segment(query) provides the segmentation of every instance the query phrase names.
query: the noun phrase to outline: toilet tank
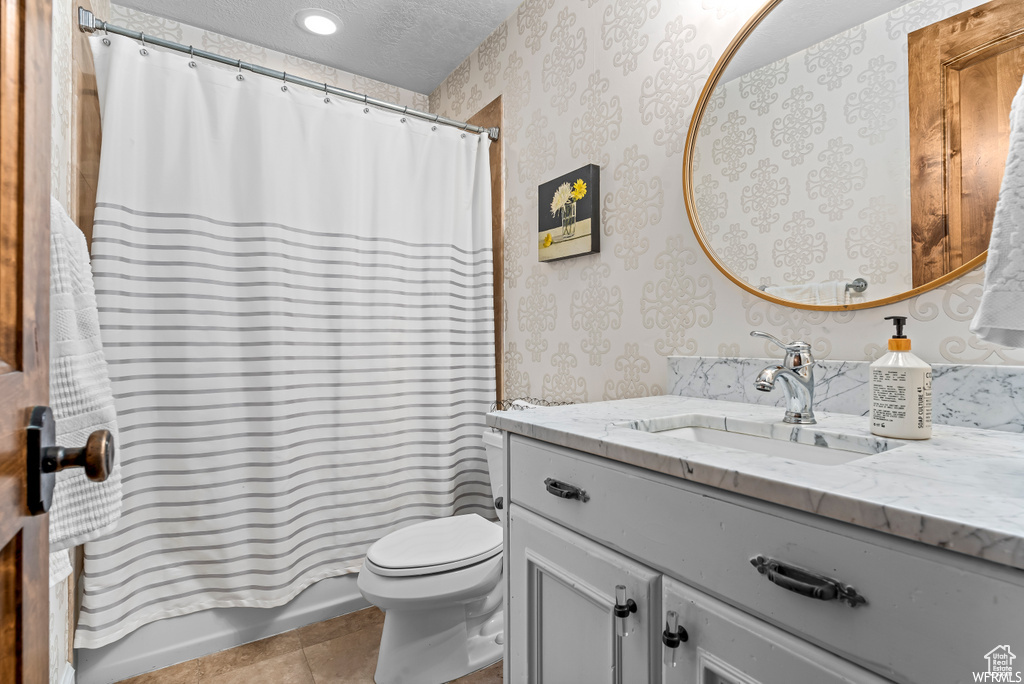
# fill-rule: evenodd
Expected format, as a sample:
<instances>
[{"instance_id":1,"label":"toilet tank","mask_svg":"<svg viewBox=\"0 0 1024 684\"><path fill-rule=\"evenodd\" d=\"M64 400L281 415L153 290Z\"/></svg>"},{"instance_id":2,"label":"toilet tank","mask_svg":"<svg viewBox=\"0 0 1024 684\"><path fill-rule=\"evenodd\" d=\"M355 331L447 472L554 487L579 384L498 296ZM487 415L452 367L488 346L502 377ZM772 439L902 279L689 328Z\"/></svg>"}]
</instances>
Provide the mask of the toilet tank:
<instances>
[{"instance_id":1,"label":"toilet tank","mask_svg":"<svg viewBox=\"0 0 1024 684\"><path fill-rule=\"evenodd\" d=\"M483 438L486 454L493 500L502 499L503 504L501 508L496 510L499 521L504 525L506 519L507 501L505 494L504 433L500 431L487 428L483 434Z\"/></svg>"}]
</instances>

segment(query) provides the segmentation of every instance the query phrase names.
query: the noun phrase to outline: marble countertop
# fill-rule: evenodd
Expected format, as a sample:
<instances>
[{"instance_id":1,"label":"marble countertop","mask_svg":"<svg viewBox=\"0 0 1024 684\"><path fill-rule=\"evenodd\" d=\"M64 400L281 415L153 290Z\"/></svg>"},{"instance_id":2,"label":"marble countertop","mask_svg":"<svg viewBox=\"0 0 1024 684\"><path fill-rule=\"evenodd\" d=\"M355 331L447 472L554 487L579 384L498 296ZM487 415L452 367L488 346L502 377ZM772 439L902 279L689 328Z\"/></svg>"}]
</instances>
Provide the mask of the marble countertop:
<instances>
[{"instance_id":1,"label":"marble countertop","mask_svg":"<svg viewBox=\"0 0 1024 684\"><path fill-rule=\"evenodd\" d=\"M877 438L870 433L865 417L817 412L818 425L792 426L781 423L782 409L673 395L493 413L486 417L489 426L721 489L1024 570L1024 435L935 424L932 440L906 441ZM696 443L665 433L646 431L687 423L673 418L688 415L711 416L695 421L707 427L723 428L828 447L872 451L844 464L822 465L751 453L705 443Z\"/></svg>"}]
</instances>

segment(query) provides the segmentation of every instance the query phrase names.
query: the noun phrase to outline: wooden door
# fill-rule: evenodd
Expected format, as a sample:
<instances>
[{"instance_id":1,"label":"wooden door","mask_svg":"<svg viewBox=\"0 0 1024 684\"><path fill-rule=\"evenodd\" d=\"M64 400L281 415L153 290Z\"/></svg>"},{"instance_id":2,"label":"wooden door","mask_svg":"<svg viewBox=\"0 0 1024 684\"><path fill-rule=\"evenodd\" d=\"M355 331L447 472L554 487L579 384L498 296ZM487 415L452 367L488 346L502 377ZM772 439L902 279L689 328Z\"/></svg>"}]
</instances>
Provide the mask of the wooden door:
<instances>
[{"instance_id":1,"label":"wooden door","mask_svg":"<svg viewBox=\"0 0 1024 684\"><path fill-rule=\"evenodd\" d=\"M887 681L859 667L677 581L665 576L662 581L662 610L676 612L682 632L678 645L671 648L661 645L663 652L663 684L842 684L883 684Z\"/></svg>"},{"instance_id":2,"label":"wooden door","mask_svg":"<svg viewBox=\"0 0 1024 684\"><path fill-rule=\"evenodd\" d=\"M1019 0L996 0L913 32L908 36L909 84L911 135L911 199L913 254L913 283L916 288L969 263L986 252L1008 151L1010 104L1024 77L1024 3Z\"/></svg>"},{"instance_id":3,"label":"wooden door","mask_svg":"<svg viewBox=\"0 0 1024 684\"><path fill-rule=\"evenodd\" d=\"M494 327L495 343L496 404L499 408L504 398L503 348L504 332L504 222L505 218L504 185L504 136L499 134L499 140L491 142L489 150L489 163L491 179L492 223ZM503 108L501 95L491 102L469 119L468 123L487 128L497 128L503 131Z\"/></svg>"},{"instance_id":4,"label":"wooden door","mask_svg":"<svg viewBox=\"0 0 1024 684\"><path fill-rule=\"evenodd\" d=\"M46 515L30 516L26 503L26 429L33 406L48 404L50 81L51 6L47 0L0 0L0 683L40 684L48 679L48 531Z\"/></svg>"},{"instance_id":5,"label":"wooden door","mask_svg":"<svg viewBox=\"0 0 1024 684\"><path fill-rule=\"evenodd\" d=\"M657 668L652 666L660 651L652 638L658 618L657 573L629 559L515 505L510 508L509 587L509 636L506 665L506 681L536 684L565 684L573 682L592 684L631 684L656 681ZM635 603L636 611L625 618L628 635L619 637L614 612L617 584L625 586L627 599Z\"/></svg>"}]
</instances>

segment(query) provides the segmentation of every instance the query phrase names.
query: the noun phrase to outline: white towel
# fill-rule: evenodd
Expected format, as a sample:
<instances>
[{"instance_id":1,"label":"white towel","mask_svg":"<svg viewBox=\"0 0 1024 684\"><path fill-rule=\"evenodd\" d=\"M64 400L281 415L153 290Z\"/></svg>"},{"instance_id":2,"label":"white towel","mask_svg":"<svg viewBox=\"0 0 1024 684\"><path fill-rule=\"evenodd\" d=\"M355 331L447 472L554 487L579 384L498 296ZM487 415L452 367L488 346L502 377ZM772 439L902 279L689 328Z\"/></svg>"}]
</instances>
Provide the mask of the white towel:
<instances>
[{"instance_id":1,"label":"white towel","mask_svg":"<svg viewBox=\"0 0 1024 684\"><path fill-rule=\"evenodd\" d=\"M1024 83L1011 102L1009 150L990 240L984 283L980 306L970 326L971 331L983 340L1010 347L1024 347Z\"/></svg>"},{"instance_id":2,"label":"white towel","mask_svg":"<svg viewBox=\"0 0 1024 684\"><path fill-rule=\"evenodd\" d=\"M518 410L522 410L535 408L539 408L541 406L534 404L522 399L516 399L511 404L512 408Z\"/></svg>"},{"instance_id":3,"label":"white towel","mask_svg":"<svg viewBox=\"0 0 1024 684\"><path fill-rule=\"evenodd\" d=\"M54 414L57 445L69 447L82 447L92 432L99 429L110 430L117 445L116 414L100 334L94 287L85 237L57 201L51 198L51 265L50 404ZM67 549L105 534L116 525L121 510L121 474L117 463L106 481L101 483L89 481L80 467L57 473L53 502L49 515L50 559L50 586L55 584L72 572Z\"/></svg>"},{"instance_id":4,"label":"white towel","mask_svg":"<svg viewBox=\"0 0 1024 684\"><path fill-rule=\"evenodd\" d=\"M766 293L795 303L811 305L832 306L850 304L846 281L835 280L818 283L808 283L799 285L779 286L769 286L764 289Z\"/></svg>"}]
</instances>

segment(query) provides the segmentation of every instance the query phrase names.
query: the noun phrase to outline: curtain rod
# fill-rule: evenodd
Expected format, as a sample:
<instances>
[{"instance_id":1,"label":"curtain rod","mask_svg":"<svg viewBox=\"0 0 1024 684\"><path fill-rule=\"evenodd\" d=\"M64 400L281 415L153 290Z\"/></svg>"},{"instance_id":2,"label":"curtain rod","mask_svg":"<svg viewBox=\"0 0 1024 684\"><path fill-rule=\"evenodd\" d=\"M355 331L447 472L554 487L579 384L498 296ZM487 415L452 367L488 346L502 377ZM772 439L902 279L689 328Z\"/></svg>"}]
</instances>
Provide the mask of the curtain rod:
<instances>
[{"instance_id":1,"label":"curtain rod","mask_svg":"<svg viewBox=\"0 0 1024 684\"><path fill-rule=\"evenodd\" d=\"M241 69L289 83L306 87L405 115L479 134L486 133L491 140L499 140L499 127L486 128L416 110L336 87L238 60L231 59L221 55L159 38L113 25L99 19L89 10L79 6L78 11L78 24L81 32L92 33L98 30L127 37L150 44Z\"/></svg>"}]
</instances>

